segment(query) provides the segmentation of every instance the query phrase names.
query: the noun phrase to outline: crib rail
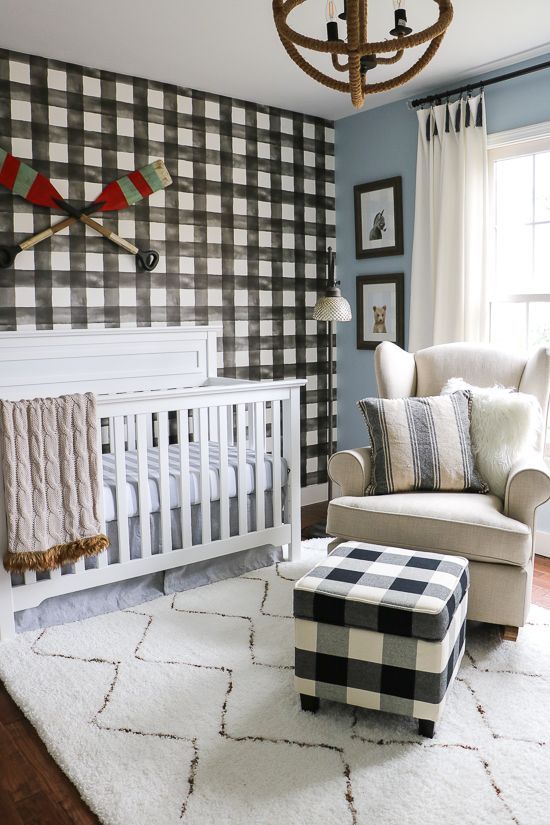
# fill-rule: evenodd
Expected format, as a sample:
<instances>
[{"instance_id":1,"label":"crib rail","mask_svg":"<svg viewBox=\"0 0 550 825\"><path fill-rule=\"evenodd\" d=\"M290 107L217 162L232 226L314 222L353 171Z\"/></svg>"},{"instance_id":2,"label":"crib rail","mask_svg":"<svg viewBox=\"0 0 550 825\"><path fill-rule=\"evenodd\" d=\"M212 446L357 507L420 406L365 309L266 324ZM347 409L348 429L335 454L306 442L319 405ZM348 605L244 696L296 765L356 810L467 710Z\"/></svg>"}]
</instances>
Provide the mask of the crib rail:
<instances>
[{"instance_id":1,"label":"crib rail","mask_svg":"<svg viewBox=\"0 0 550 825\"><path fill-rule=\"evenodd\" d=\"M117 517L102 526L110 533L114 547L96 557L44 575L26 574L23 584L13 585L8 573L0 572L0 637L13 636L13 612L38 605L45 598L205 560L266 544L287 545L290 559L298 557L300 546L300 388L306 381L252 382L213 378L201 386L180 390L158 390L97 396L98 418L108 421L108 454L103 453L102 464L114 457L114 497ZM6 540L4 502L0 500L0 543L4 548ZM130 476L136 492L137 510L129 500L128 487ZM138 524L139 546L131 540ZM159 501L153 508L152 493ZM180 471L174 473L174 461Z\"/></svg>"}]
</instances>

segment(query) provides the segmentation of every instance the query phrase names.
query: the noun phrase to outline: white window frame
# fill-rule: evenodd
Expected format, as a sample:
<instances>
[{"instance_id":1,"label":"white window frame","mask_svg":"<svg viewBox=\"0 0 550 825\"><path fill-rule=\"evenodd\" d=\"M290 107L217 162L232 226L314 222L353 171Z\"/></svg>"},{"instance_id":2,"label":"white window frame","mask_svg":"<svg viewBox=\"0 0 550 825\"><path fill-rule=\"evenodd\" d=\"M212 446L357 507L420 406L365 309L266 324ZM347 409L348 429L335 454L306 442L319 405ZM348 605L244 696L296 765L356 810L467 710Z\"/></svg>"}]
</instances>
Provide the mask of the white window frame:
<instances>
[{"instance_id":1,"label":"white window frame","mask_svg":"<svg viewBox=\"0 0 550 825\"><path fill-rule=\"evenodd\" d=\"M504 303L517 302L526 304L526 341L528 345L529 309L531 303L550 302L550 287L548 293L519 292L510 294L495 293L494 288L496 275L495 270L493 233L495 225L495 197L494 162L498 160L532 154L539 151L550 151L550 120L535 125L489 134L487 140L489 179L489 219L488 223L490 234L488 241L489 289L489 325L492 317L491 306L493 302Z\"/></svg>"}]
</instances>

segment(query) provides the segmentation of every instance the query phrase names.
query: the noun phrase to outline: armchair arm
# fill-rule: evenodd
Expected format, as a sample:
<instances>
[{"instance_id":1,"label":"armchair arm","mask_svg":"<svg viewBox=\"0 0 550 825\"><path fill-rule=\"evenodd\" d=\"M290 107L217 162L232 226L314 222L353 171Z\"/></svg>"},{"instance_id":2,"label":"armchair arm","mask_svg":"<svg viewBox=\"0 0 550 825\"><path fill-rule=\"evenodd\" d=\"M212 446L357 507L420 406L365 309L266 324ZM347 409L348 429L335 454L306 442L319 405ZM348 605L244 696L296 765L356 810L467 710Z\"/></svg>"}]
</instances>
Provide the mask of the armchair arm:
<instances>
[{"instance_id":1,"label":"armchair arm","mask_svg":"<svg viewBox=\"0 0 550 825\"><path fill-rule=\"evenodd\" d=\"M343 496L363 496L371 475L371 447L362 447L356 449L338 452L329 459L328 471L331 479L340 486Z\"/></svg>"},{"instance_id":2,"label":"armchair arm","mask_svg":"<svg viewBox=\"0 0 550 825\"><path fill-rule=\"evenodd\" d=\"M550 498L550 471L542 455L534 452L525 455L514 464L511 470L507 481L505 493L504 508L504 514L533 528L535 509Z\"/></svg>"}]
</instances>

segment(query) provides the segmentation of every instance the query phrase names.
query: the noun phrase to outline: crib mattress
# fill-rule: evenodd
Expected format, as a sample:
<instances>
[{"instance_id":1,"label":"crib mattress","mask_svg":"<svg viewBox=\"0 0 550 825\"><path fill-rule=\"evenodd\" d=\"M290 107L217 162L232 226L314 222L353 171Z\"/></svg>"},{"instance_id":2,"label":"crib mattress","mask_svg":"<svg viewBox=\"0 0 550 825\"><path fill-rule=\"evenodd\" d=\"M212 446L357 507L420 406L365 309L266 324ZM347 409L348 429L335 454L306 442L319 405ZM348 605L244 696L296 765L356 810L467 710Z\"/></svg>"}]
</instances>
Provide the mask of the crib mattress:
<instances>
[{"instance_id":1,"label":"crib mattress","mask_svg":"<svg viewBox=\"0 0 550 825\"><path fill-rule=\"evenodd\" d=\"M104 509L105 522L116 521L116 490L115 457L113 453L105 453L103 457ZM138 496L138 470L137 451L126 451L126 492L128 516L133 517L139 513ZM148 448L148 467L151 513L159 512L160 507L159 474L159 448ZM189 476L190 504L200 504L200 443L189 443ZM175 509L180 507L180 466L178 445L169 445L170 489L170 508ZM210 501L219 501L220 491L219 470L220 466L219 443L209 441L209 479ZM237 496L237 447L228 446L228 489L230 498ZM246 491L247 495L255 492L255 472L256 456L254 451L246 450ZM273 473L271 456L265 455L265 478L266 490L272 490ZM287 476L287 463L281 459L281 483L285 487Z\"/></svg>"}]
</instances>

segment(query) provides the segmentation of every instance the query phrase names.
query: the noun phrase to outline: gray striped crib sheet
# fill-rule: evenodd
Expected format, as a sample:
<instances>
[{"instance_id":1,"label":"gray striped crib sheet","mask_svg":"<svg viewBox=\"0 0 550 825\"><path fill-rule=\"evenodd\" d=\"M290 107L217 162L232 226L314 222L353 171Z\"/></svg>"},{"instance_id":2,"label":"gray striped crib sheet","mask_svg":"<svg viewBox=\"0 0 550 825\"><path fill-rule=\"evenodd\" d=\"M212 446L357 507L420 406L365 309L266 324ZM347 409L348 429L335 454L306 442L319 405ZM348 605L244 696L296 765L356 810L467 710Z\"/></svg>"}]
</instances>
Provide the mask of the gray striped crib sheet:
<instances>
[{"instance_id":1,"label":"gray striped crib sheet","mask_svg":"<svg viewBox=\"0 0 550 825\"><path fill-rule=\"evenodd\" d=\"M116 520L116 466L114 453L105 453L103 457L103 504L105 523ZM127 451L125 455L127 508L129 518L137 515L139 511L138 500L138 460L136 451ZM154 447L147 450L149 488L152 514L160 510L160 499L159 482L160 472L158 448ZM180 451L178 444L169 446L169 485L171 509L178 508L180 504ZM192 441L189 445L189 488L191 506L200 502L200 444ZM209 442L209 465L208 480L211 502L217 501L220 495L219 480L220 458L218 442ZM229 499L237 496L237 486L238 464L236 447L229 445L228 450L227 471ZM246 450L245 493L249 495L255 492L255 472L256 456L253 450ZM270 454L265 454L265 490L269 492L272 488L272 458ZM288 467L286 460L281 458L281 486L287 483Z\"/></svg>"}]
</instances>

